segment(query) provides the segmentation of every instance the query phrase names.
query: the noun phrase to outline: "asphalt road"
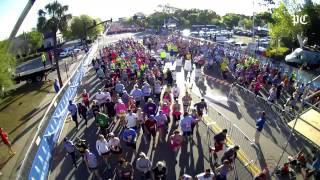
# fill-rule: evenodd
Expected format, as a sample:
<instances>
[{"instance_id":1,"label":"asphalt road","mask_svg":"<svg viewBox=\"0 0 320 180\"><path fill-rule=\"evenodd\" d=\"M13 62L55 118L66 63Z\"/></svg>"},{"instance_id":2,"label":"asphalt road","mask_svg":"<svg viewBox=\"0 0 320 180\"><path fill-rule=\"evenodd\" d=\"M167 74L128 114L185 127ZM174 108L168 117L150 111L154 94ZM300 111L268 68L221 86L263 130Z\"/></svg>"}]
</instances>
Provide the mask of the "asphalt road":
<instances>
[{"instance_id":1,"label":"asphalt road","mask_svg":"<svg viewBox=\"0 0 320 180\"><path fill-rule=\"evenodd\" d=\"M241 97L237 100L232 101L228 101L228 96L231 85L231 81L222 80L220 72L214 68L209 70L209 76L206 77L205 88L197 86L194 79L194 71L190 77L190 81L185 77L184 70L180 67L166 63L168 67L176 71L177 82L182 94L186 88L191 90L194 99L194 103L200 100L200 97L204 97L210 107L208 116L211 121L223 126L217 119L221 114L229 120L234 127L238 128L241 136L247 136L247 140L241 140L234 142L239 144L248 157L252 158L256 166L261 169L267 167L272 171L276 164L282 151L283 146L287 140L288 135L284 126L281 126L272 119L268 119L264 130L260 138L260 145L254 149L250 143L254 136L255 130L255 120L258 116L259 108L252 106L245 106ZM167 164L170 179L176 179L182 174L187 173L191 175L195 175L202 172L206 168L211 166L210 160L207 150L208 145L211 144L212 134L208 133L207 128L202 124L194 135L192 144L185 144L181 152L178 153L178 162L174 164L174 156L166 144L159 145L154 151L148 145L140 144L140 136L138 139L138 152L143 151L150 157L154 164L159 160L164 160ZM66 121L59 144L56 148L53 162L49 179L89 179L93 176L86 171L85 164L78 160L79 166L77 169L73 169L70 157L67 157L62 145L61 140L66 136L73 139L76 137L83 137L89 141L91 149L95 152L95 144L97 133L97 129L92 119L89 121L90 127L87 129L82 125L79 131L75 131L75 126L71 121ZM95 92L102 86L97 79L94 72L91 67L88 67L88 71L83 80L79 93L85 88L90 91L91 97L93 97ZM236 171L232 172L237 174L240 180L244 180L251 179L250 174L238 160L236 163ZM133 34L122 34L105 37L101 40L101 44L106 44L124 37L133 36ZM101 161L99 171L105 178L112 178L113 172L107 171ZM296 153L298 149L295 145L290 145L281 162L286 161L287 155ZM123 149L127 152L126 156L134 165L135 159L130 150ZM114 129L117 136L118 130L117 126ZM114 160L112 166L114 169L115 164ZM234 179L233 175L228 179ZM141 33L138 37L144 36Z\"/></svg>"},{"instance_id":2,"label":"asphalt road","mask_svg":"<svg viewBox=\"0 0 320 180\"><path fill-rule=\"evenodd\" d=\"M168 169L168 179L176 179L185 173L189 174L193 176L204 171L205 168L212 167L212 162L209 156L208 147L212 142L213 133L208 131L205 125L202 122L194 134L193 142L184 144L181 151L177 154L177 164L174 160L174 155L167 144L158 144L156 149L151 149L150 144L146 145L141 142L141 138L139 135L137 146L138 152L144 151L149 156L153 163L153 166L159 160L165 161ZM81 163L81 159L77 160L80 164L78 168L74 169L70 160L70 157L67 157L62 145L61 141L64 137L68 137L72 139L76 137L82 137L88 140L91 149L96 153L95 148L95 143L98 131L92 118L89 122L89 129L85 128L83 122L79 131L76 131L74 125L71 121L67 120L59 142L56 148L53 162L49 179L90 179L93 177L87 171L84 163ZM84 88L90 91L91 97L95 97L92 95L102 86L96 78L94 71L90 66L86 75L83 80L82 86L79 92ZM230 173L229 179L234 179L235 173L243 177L240 179L250 179L251 177L249 173L239 161L236 161L236 170ZM113 167L112 171L106 170L102 162L100 161L99 173L106 179L113 178L115 164L117 163L113 159L112 167ZM135 158L131 150L124 146L125 157L135 165ZM114 35L104 39L104 41L111 42L124 37L132 36L134 34L123 34L119 35ZM114 131L116 135L120 132L116 124ZM139 173L135 175L135 179L139 179ZM171 134L174 129L172 126L169 130ZM183 87L185 84L179 84L179 87ZM178 81L183 83L185 81ZM183 93L183 88L181 90Z\"/></svg>"}]
</instances>

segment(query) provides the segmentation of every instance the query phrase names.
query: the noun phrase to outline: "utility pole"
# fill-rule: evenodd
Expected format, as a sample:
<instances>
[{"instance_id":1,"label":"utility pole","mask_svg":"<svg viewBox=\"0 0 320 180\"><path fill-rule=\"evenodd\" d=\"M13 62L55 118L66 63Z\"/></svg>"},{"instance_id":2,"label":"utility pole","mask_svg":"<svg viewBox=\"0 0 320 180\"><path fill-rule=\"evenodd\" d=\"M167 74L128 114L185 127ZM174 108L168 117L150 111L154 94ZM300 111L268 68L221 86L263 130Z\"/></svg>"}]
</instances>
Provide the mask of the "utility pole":
<instances>
[{"instance_id":1,"label":"utility pole","mask_svg":"<svg viewBox=\"0 0 320 180\"><path fill-rule=\"evenodd\" d=\"M252 24L252 42L254 42L254 40L255 38L254 39L255 33L254 26L255 22L255 18L254 5L254 0L253 1L253 11Z\"/></svg>"},{"instance_id":2,"label":"utility pole","mask_svg":"<svg viewBox=\"0 0 320 180\"><path fill-rule=\"evenodd\" d=\"M20 15L11 33L9 37L9 43L14 39L19 29L25 18L29 12L33 5L35 1L36 0L28 0L27 4Z\"/></svg>"}]
</instances>

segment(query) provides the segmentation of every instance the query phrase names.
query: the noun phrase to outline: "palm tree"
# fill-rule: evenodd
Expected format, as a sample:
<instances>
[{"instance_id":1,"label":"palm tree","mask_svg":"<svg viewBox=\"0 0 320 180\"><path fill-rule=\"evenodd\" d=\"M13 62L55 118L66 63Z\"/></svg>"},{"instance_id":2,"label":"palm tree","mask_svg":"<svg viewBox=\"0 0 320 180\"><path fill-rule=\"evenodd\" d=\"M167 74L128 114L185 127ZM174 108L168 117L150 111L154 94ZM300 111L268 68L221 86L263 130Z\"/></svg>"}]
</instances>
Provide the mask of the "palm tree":
<instances>
[{"instance_id":1,"label":"palm tree","mask_svg":"<svg viewBox=\"0 0 320 180\"><path fill-rule=\"evenodd\" d=\"M60 86L61 88L63 84L61 77L59 66L58 56L56 48L57 48L57 43L56 34L58 30L63 31L67 29L68 25L68 21L72 18L72 14L67 14L68 9L68 5L61 5L59 2L55 1L54 2L47 4L44 9L40 9L38 12L38 19L37 28L39 32L45 33L49 32L53 34L54 55L55 59L58 78Z\"/></svg>"}]
</instances>

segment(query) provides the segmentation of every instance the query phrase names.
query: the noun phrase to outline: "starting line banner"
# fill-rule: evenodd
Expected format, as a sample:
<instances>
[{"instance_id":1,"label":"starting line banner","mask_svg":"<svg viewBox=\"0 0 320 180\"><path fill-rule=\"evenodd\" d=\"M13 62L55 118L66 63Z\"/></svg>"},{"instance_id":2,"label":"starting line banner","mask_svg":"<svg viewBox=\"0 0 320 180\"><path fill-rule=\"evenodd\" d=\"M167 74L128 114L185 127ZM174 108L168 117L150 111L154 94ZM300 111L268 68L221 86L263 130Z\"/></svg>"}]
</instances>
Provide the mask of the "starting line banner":
<instances>
[{"instance_id":1,"label":"starting line banner","mask_svg":"<svg viewBox=\"0 0 320 180\"><path fill-rule=\"evenodd\" d=\"M97 42L92 47L79 66L74 75L70 80L62 97L55 107L54 112L49 119L49 122L46 128L43 136L40 141L36 155L32 163L32 166L30 170L28 180L43 180L47 179L48 174L52 158L52 154L56 143L59 137L65 120L68 114L67 108L69 100L73 100L76 95L77 91L82 79L85 74L86 70L86 66L90 63L90 61L94 55L98 48Z\"/></svg>"}]
</instances>

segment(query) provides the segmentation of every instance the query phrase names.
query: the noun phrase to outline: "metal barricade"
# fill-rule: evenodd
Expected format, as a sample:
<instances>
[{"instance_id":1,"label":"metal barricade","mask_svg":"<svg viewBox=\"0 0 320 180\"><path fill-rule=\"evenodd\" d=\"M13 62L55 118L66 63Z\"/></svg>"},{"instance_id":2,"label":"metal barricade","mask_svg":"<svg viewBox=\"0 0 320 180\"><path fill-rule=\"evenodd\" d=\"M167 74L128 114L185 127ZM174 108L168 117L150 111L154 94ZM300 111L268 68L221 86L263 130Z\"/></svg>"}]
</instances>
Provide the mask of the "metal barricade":
<instances>
[{"instance_id":1,"label":"metal barricade","mask_svg":"<svg viewBox=\"0 0 320 180\"><path fill-rule=\"evenodd\" d=\"M238 159L237 158L233 164L234 170L229 173L228 174L227 179L238 180L246 179L247 180L253 179L253 175L251 173L248 169L248 165L242 162L242 161ZM214 125L217 123L215 122L211 122L209 123L204 123L205 126L207 126L207 136L206 141L207 146L212 146L212 141L214 136L217 132L217 128L216 130L212 125ZM211 159L210 157L207 159ZM202 123L204 122L199 122Z\"/></svg>"},{"instance_id":2,"label":"metal barricade","mask_svg":"<svg viewBox=\"0 0 320 180\"><path fill-rule=\"evenodd\" d=\"M247 174L246 171L251 173L251 176L253 176L260 172L260 166L258 161L257 160L260 153L258 149L247 135L238 127L229 120L226 116L222 114L216 109L212 106L209 107L211 107L209 113L210 120L206 118L205 122L209 131L212 131L213 133L217 133L222 131L222 129L228 129L227 142L226 144L229 146L238 145L240 146L239 157L238 155L239 159L242 163L242 168L237 170L238 173ZM213 137L212 136L211 141L213 141Z\"/></svg>"}]
</instances>

